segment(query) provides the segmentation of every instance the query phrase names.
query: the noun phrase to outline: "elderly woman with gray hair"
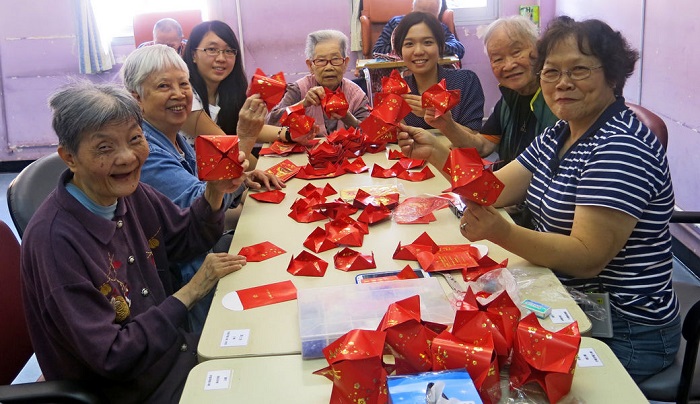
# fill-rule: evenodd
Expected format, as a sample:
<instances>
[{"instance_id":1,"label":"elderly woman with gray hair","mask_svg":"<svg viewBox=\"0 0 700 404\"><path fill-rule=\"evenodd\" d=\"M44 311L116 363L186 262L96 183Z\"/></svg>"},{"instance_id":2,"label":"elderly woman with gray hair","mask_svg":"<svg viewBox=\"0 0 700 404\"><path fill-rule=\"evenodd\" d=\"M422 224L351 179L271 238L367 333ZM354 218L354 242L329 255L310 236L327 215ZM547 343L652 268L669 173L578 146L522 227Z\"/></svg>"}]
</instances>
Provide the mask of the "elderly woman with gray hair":
<instances>
[{"instance_id":1,"label":"elderly woman with gray hair","mask_svg":"<svg viewBox=\"0 0 700 404\"><path fill-rule=\"evenodd\" d=\"M369 101L363 90L350 80L343 78L349 59L347 52L348 39L342 32L334 30L321 30L310 33L307 38L305 51L307 64L310 74L288 85L286 93L282 101L268 114L268 123L277 125L286 107L296 105L304 105L307 115L314 118L319 127L319 135L325 135L338 129L344 128L355 127L369 115L368 105ZM325 88L333 91L340 89L344 93L349 105L349 110L345 116L333 115L329 118L324 114L321 105L321 101L325 96Z\"/></svg>"},{"instance_id":2,"label":"elderly woman with gray hair","mask_svg":"<svg viewBox=\"0 0 700 404\"><path fill-rule=\"evenodd\" d=\"M224 195L238 187L243 179L212 182L206 193L192 203L191 209L182 209L148 185L139 182L142 167L148 155L148 146L141 128L141 107L131 95L121 88L84 82L70 85L51 96L53 127L59 138L58 154L69 167L61 176L56 188L32 217L23 238L21 262L22 291L28 327L39 364L47 380L66 379L87 383L101 393L108 402L177 402L190 369L197 364L196 351L199 336L185 330L188 310L212 289L219 279L245 265L245 261L226 254L207 260L191 281L183 285L169 268L170 262L189 259L210 249L223 230ZM241 152L239 161L247 165Z\"/></svg>"}]
</instances>

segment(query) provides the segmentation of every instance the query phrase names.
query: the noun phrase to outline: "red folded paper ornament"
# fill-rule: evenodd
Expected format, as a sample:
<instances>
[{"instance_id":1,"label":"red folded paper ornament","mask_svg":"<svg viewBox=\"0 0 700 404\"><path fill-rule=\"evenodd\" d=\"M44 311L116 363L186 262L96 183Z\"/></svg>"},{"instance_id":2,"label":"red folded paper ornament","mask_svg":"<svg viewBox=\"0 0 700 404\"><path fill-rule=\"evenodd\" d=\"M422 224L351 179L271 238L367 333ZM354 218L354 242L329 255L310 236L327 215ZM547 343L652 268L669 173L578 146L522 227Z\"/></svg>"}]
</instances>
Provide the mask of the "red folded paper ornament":
<instances>
[{"instance_id":1,"label":"red folded paper ornament","mask_svg":"<svg viewBox=\"0 0 700 404\"><path fill-rule=\"evenodd\" d=\"M316 167L308 164L300 169L296 176L297 178L310 180L313 179L323 179L334 178L344 174L345 172L341 165L337 165L329 163L327 163L322 166Z\"/></svg>"},{"instance_id":2,"label":"red folded paper ornament","mask_svg":"<svg viewBox=\"0 0 700 404\"><path fill-rule=\"evenodd\" d=\"M267 107L268 111L270 110L281 101L286 91L286 83L283 72L280 72L269 77L267 77L263 71L259 68L255 71L246 95L250 96L254 94L260 94Z\"/></svg>"},{"instance_id":3,"label":"red folded paper ornament","mask_svg":"<svg viewBox=\"0 0 700 404\"><path fill-rule=\"evenodd\" d=\"M477 260L478 267L464 268L462 270L462 274L464 281L468 282L477 280L480 276L486 273L496 269L502 268L506 268L508 263L508 259L503 260L502 262L498 263L486 255Z\"/></svg>"},{"instance_id":4,"label":"red folded paper ornament","mask_svg":"<svg viewBox=\"0 0 700 404\"><path fill-rule=\"evenodd\" d=\"M512 363L510 369L510 380L514 387L518 388L529 382L536 382L543 388L550 402L557 402L570 391L576 365L577 356L581 340L577 321L556 332L549 331L542 327L534 313L530 313L519 322L515 338Z\"/></svg>"},{"instance_id":5,"label":"red folded paper ornament","mask_svg":"<svg viewBox=\"0 0 700 404\"><path fill-rule=\"evenodd\" d=\"M432 370L432 355L430 346L437 333L422 324L420 309L420 296L416 295L390 304L377 329L387 333L386 341L395 359L396 375L424 372Z\"/></svg>"},{"instance_id":6,"label":"red folded paper ornament","mask_svg":"<svg viewBox=\"0 0 700 404\"><path fill-rule=\"evenodd\" d=\"M399 193L370 193L362 189L358 189L353 200L353 206L357 207L361 209L367 206L372 205L378 206L383 205L391 210L398 205L399 197Z\"/></svg>"},{"instance_id":7,"label":"red folded paper ornament","mask_svg":"<svg viewBox=\"0 0 700 404\"><path fill-rule=\"evenodd\" d=\"M327 234L325 230L317 226L316 228L306 239L303 243L304 246L312 251L318 253L332 249L337 247L338 245L327 238Z\"/></svg>"},{"instance_id":8,"label":"red folded paper ornament","mask_svg":"<svg viewBox=\"0 0 700 404\"><path fill-rule=\"evenodd\" d=\"M410 244L403 246L399 243L393 255L392 259L411 260L417 260L416 254L424 251L428 251L434 253L438 251L439 247L426 232L424 232Z\"/></svg>"},{"instance_id":9,"label":"red folded paper ornament","mask_svg":"<svg viewBox=\"0 0 700 404\"><path fill-rule=\"evenodd\" d=\"M399 150L389 149L388 151L387 158L389 160L401 160L399 159L408 158Z\"/></svg>"},{"instance_id":10,"label":"red folded paper ornament","mask_svg":"<svg viewBox=\"0 0 700 404\"><path fill-rule=\"evenodd\" d=\"M422 166L425 162L425 160L419 159L410 159L412 158L401 157L399 160L399 164L404 168L407 170L414 168L416 168Z\"/></svg>"},{"instance_id":11,"label":"red folded paper ornament","mask_svg":"<svg viewBox=\"0 0 700 404\"><path fill-rule=\"evenodd\" d=\"M195 141L198 178L203 181L213 181L238 178L243 172L243 165L238 161L239 151L239 141L238 136L218 135L219 136L201 135L196 137Z\"/></svg>"},{"instance_id":12,"label":"red folded paper ornament","mask_svg":"<svg viewBox=\"0 0 700 404\"><path fill-rule=\"evenodd\" d=\"M401 96L394 94L388 94L381 102L359 126L367 138L368 143L379 143L396 142L399 122L408 115L412 111L410 107Z\"/></svg>"},{"instance_id":13,"label":"red folded paper ornament","mask_svg":"<svg viewBox=\"0 0 700 404\"><path fill-rule=\"evenodd\" d=\"M292 257L286 271L296 276L308 276L323 277L328 266L328 263L320 258L312 254L305 251L302 251L297 257L292 256Z\"/></svg>"},{"instance_id":14,"label":"red folded paper ornament","mask_svg":"<svg viewBox=\"0 0 700 404\"><path fill-rule=\"evenodd\" d=\"M325 97L321 101L321 105L323 110L328 118L331 118L331 114L335 113L336 114L342 117L346 117L349 107L349 105L345 96L340 87L333 91L324 86L325 93Z\"/></svg>"},{"instance_id":15,"label":"red folded paper ornament","mask_svg":"<svg viewBox=\"0 0 700 404\"><path fill-rule=\"evenodd\" d=\"M502 182L488 168L492 163L482 159L474 148L464 148L460 149L452 149L444 166L443 170L449 175L452 186L451 191L456 193L464 198L475 202L482 205L492 205L496 200L502 191L504 186Z\"/></svg>"},{"instance_id":16,"label":"red folded paper ornament","mask_svg":"<svg viewBox=\"0 0 700 404\"><path fill-rule=\"evenodd\" d=\"M267 241L246 247L242 247L238 254L246 257L246 262L260 262L277 256L285 253L286 251Z\"/></svg>"},{"instance_id":17,"label":"red folded paper ornament","mask_svg":"<svg viewBox=\"0 0 700 404\"><path fill-rule=\"evenodd\" d=\"M363 242L364 234L367 234L367 230L363 232L361 225L363 224L355 221L351 218L347 217L344 221L342 217L325 224L326 233L329 240L340 245L355 246L362 246Z\"/></svg>"},{"instance_id":18,"label":"red folded paper ornament","mask_svg":"<svg viewBox=\"0 0 700 404\"><path fill-rule=\"evenodd\" d=\"M381 81L382 83L382 93L401 95L410 93L410 89L407 83L400 73L397 69L393 69L388 77L383 77Z\"/></svg>"},{"instance_id":19,"label":"red folded paper ornament","mask_svg":"<svg viewBox=\"0 0 700 404\"><path fill-rule=\"evenodd\" d=\"M307 152L309 160L309 164L316 167L322 166L328 163L337 164L344 159L342 145L326 142L320 142L309 149Z\"/></svg>"},{"instance_id":20,"label":"red folded paper ornament","mask_svg":"<svg viewBox=\"0 0 700 404\"><path fill-rule=\"evenodd\" d=\"M338 404L356 404L360 403L375 404L386 404L388 400L386 384L387 373L382 362L382 357L386 334L380 331L362 330L352 330L323 349L324 354L329 366L313 373L323 376L334 382L329 403Z\"/></svg>"},{"instance_id":21,"label":"red folded paper ornament","mask_svg":"<svg viewBox=\"0 0 700 404\"><path fill-rule=\"evenodd\" d=\"M325 215L327 217L331 219L335 219L342 216L349 216L357 212L357 208L340 199L334 201L322 203L315 206L314 209Z\"/></svg>"},{"instance_id":22,"label":"red folded paper ornament","mask_svg":"<svg viewBox=\"0 0 700 404\"><path fill-rule=\"evenodd\" d=\"M377 178L393 178L406 171L407 170L398 163L387 169L386 169L375 163L373 167L370 176Z\"/></svg>"},{"instance_id":23,"label":"red folded paper ornament","mask_svg":"<svg viewBox=\"0 0 700 404\"><path fill-rule=\"evenodd\" d=\"M267 173L269 173L277 177L280 181L285 182L292 178L300 171L301 167L295 164L290 160L286 159L281 162L276 164L264 171Z\"/></svg>"},{"instance_id":24,"label":"red folded paper ornament","mask_svg":"<svg viewBox=\"0 0 700 404\"><path fill-rule=\"evenodd\" d=\"M280 126L288 126L292 140L295 140L308 134L312 130L315 119L306 115L305 114L305 107L301 104L286 107L285 111L280 119Z\"/></svg>"},{"instance_id":25,"label":"red folded paper ornament","mask_svg":"<svg viewBox=\"0 0 700 404\"><path fill-rule=\"evenodd\" d=\"M369 167L365 163L361 157L357 157L354 161L350 162L347 160L344 161L341 166L345 172L357 174L368 171Z\"/></svg>"},{"instance_id":26,"label":"red folded paper ornament","mask_svg":"<svg viewBox=\"0 0 700 404\"><path fill-rule=\"evenodd\" d=\"M309 223L317 221L326 219L325 215L317 211L311 206L304 206L300 204L293 205L291 210L288 216L300 223Z\"/></svg>"},{"instance_id":27,"label":"red folded paper ornament","mask_svg":"<svg viewBox=\"0 0 700 404\"><path fill-rule=\"evenodd\" d=\"M285 198L286 194L280 190L270 190L272 191L251 192L250 191L248 195L252 198L258 201L279 204Z\"/></svg>"},{"instance_id":28,"label":"red folded paper ornament","mask_svg":"<svg viewBox=\"0 0 700 404\"><path fill-rule=\"evenodd\" d=\"M373 253L369 254L362 254L349 248L345 248L334 255L334 262L335 268L346 272L351 271L371 269L376 268L376 265Z\"/></svg>"},{"instance_id":29,"label":"red folded paper ornament","mask_svg":"<svg viewBox=\"0 0 700 404\"><path fill-rule=\"evenodd\" d=\"M297 193L305 197L311 196L310 195L315 192L322 197L326 197L338 193L331 185L327 183L324 187L317 187L310 183L309 183Z\"/></svg>"},{"instance_id":30,"label":"red folded paper ornament","mask_svg":"<svg viewBox=\"0 0 700 404\"><path fill-rule=\"evenodd\" d=\"M422 94L421 99L423 108L434 108L436 118L444 114L460 102L461 90L447 90L444 77L440 82L430 87Z\"/></svg>"},{"instance_id":31,"label":"red folded paper ornament","mask_svg":"<svg viewBox=\"0 0 700 404\"><path fill-rule=\"evenodd\" d=\"M360 222L366 223L369 225L377 223L391 217L391 211L385 206L381 204L378 206L370 204L365 207L363 211L360 215L357 220Z\"/></svg>"},{"instance_id":32,"label":"red folded paper ornament","mask_svg":"<svg viewBox=\"0 0 700 404\"><path fill-rule=\"evenodd\" d=\"M398 178L414 182L418 182L426 180L434 177L435 176L429 166L425 166L422 170L418 171L409 171L405 170L399 173L396 178Z\"/></svg>"}]
</instances>

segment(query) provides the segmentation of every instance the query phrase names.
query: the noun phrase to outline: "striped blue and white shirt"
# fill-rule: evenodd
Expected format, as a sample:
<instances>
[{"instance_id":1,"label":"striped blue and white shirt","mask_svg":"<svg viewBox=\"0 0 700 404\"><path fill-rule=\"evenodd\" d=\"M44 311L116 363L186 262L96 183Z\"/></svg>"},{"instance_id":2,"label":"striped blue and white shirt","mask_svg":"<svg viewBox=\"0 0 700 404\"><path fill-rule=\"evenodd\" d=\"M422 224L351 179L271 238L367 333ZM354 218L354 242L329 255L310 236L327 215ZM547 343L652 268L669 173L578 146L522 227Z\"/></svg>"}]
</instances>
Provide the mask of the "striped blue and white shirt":
<instances>
[{"instance_id":1,"label":"striped blue and white shirt","mask_svg":"<svg viewBox=\"0 0 700 404\"><path fill-rule=\"evenodd\" d=\"M526 202L533 215L536 230L570 235L576 205L599 206L624 212L639 219L624 247L596 278L582 280L558 274L563 283L584 291L606 291L610 293L612 308L630 321L646 324L660 325L672 321L678 314L678 303L671 284L672 269L671 236L668 225L674 206L674 197L665 150L654 134L624 105L624 99L620 98L607 109L584 135L559 160L558 152L570 133L568 124L562 120L547 129L516 159L534 174L527 193Z\"/></svg>"}]
</instances>

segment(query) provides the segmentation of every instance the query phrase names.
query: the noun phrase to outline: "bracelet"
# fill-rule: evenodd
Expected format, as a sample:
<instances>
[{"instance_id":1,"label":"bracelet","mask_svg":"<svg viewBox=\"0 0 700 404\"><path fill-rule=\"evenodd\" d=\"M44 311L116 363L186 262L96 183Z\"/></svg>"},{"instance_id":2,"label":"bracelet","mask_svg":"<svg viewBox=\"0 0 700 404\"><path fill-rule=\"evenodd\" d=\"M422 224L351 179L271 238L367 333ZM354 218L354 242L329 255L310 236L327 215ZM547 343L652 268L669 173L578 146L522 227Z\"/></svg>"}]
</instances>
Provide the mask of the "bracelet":
<instances>
[{"instance_id":1,"label":"bracelet","mask_svg":"<svg viewBox=\"0 0 700 404\"><path fill-rule=\"evenodd\" d=\"M288 126L281 126L277 132L277 136L278 140L287 142L291 142L292 141L290 131ZM285 135L284 139L282 139L282 129L285 129Z\"/></svg>"}]
</instances>

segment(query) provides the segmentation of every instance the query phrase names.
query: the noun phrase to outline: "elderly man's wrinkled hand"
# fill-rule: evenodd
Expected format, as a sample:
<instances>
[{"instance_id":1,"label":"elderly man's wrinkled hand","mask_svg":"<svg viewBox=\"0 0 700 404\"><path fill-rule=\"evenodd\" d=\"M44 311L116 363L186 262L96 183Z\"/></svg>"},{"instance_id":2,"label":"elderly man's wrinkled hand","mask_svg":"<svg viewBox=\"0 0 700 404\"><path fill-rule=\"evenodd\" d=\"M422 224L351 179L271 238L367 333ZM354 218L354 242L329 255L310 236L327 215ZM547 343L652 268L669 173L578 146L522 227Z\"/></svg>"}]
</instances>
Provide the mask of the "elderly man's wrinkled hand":
<instances>
[{"instance_id":1,"label":"elderly man's wrinkled hand","mask_svg":"<svg viewBox=\"0 0 700 404\"><path fill-rule=\"evenodd\" d=\"M265 123L265 119L267 112L267 108L264 102L261 98L259 94L254 94L246 99L239 113L239 118L236 130L237 130L237 135L241 138L257 138Z\"/></svg>"},{"instance_id":2,"label":"elderly man's wrinkled hand","mask_svg":"<svg viewBox=\"0 0 700 404\"><path fill-rule=\"evenodd\" d=\"M248 188L255 190L259 190L263 188L268 191L276 189L281 189L287 186L273 174L258 170L254 170L249 173L245 183Z\"/></svg>"},{"instance_id":3,"label":"elderly man's wrinkled hand","mask_svg":"<svg viewBox=\"0 0 700 404\"><path fill-rule=\"evenodd\" d=\"M410 158L421 159L428 159L431 155L434 148L435 136L425 129L409 126L404 124L400 124L400 131L397 136L398 140L398 144L403 154Z\"/></svg>"},{"instance_id":4,"label":"elderly man's wrinkled hand","mask_svg":"<svg viewBox=\"0 0 700 404\"><path fill-rule=\"evenodd\" d=\"M322 100L325 96L325 91L324 87L320 86L316 86L309 89L306 94L303 100L303 105L306 109L311 106L320 105Z\"/></svg>"}]
</instances>

